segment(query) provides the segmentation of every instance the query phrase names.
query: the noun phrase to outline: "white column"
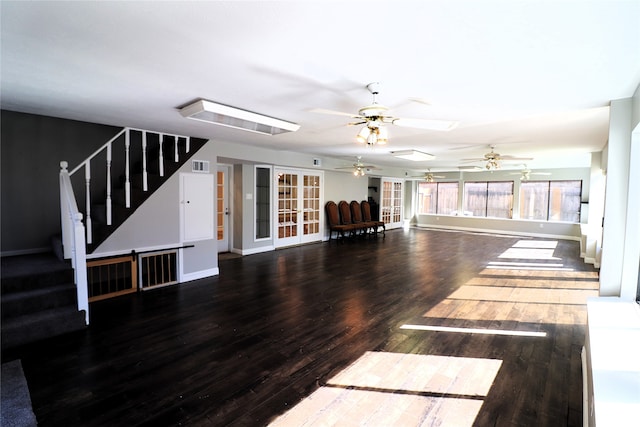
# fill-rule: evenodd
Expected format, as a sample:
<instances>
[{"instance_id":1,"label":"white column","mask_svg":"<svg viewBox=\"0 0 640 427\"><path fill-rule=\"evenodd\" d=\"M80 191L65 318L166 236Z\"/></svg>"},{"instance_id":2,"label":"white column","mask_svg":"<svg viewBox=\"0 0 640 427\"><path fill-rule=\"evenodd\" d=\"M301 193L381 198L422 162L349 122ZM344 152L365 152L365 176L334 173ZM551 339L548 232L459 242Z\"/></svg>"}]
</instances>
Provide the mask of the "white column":
<instances>
[{"instance_id":1,"label":"white column","mask_svg":"<svg viewBox=\"0 0 640 427\"><path fill-rule=\"evenodd\" d=\"M628 195L625 234L623 263L621 285L621 298L630 301L635 301L639 283L638 279L640 266L640 123L632 135L630 154L630 167L628 183L629 190Z\"/></svg>"},{"instance_id":2,"label":"white column","mask_svg":"<svg viewBox=\"0 0 640 427\"><path fill-rule=\"evenodd\" d=\"M606 197L605 202L601 268L600 273L600 296L620 296L623 266L624 244L626 235L628 186L631 133L632 102L630 98L619 100L611 101L609 137L607 148L607 159Z\"/></svg>"},{"instance_id":3,"label":"white column","mask_svg":"<svg viewBox=\"0 0 640 427\"><path fill-rule=\"evenodd\" d=\"M174 162L176 162L176 164L179 160L179 151L178 146L179 142L179 138L180 137L176 136L174 138Z\"/></svg>"}]
</instances>

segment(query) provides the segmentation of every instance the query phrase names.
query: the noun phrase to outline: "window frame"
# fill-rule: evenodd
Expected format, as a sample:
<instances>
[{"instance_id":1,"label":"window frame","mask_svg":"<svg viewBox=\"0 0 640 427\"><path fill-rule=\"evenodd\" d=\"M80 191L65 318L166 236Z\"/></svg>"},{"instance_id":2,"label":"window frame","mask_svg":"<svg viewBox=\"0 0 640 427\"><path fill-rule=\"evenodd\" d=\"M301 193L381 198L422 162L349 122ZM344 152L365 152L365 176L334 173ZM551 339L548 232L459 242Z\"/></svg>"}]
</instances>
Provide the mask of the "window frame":
<instances>
[{"instance_id":1,"label":"window frame","mask_svg":"<svg viewBox=\"0 0 640 427\"><path fill-rule=\"evenodd\" d=\"M512 180L500 180L498 181L465 181L463 188L463 211L466 217L466 212L473 212L475 211L468 206L469 200L467 189L467 185L480 184L485 184L486 191L484 197L484 215L478 215L472 214L471 216L478 218L512 219L513 219L513 210L514 196L515 182ZM489 216L488 213L490 209L490 185L510 184L511 188L508 207L504 208L508 212L508 216Z\"/></svg>"},{"instance_id":2,"label":"window frame","mask_svg":"<svg viewBox=\"0 0 640 427\"><path fill-rule=\"evenodd\" d=\"M427 182L422 181L418 183L417 191L418 197L418 215L444 215L455 216L457 211L460 209L458 205L460 186L458 181ZM442 212L443 207L441 206L440 199L441 201L440 186L442 184L456 184L456 204L455 208L450 213L446 213ZM435 185L435 212L422 212L422 204L420 200L421 195L420 188L423 185Z\"/></svg>"},{"instance_id":3,"label":"window frame","mask_svg":"<svg viewBox=\"0 0 640 427\"><path fill-rule=\"evenodd\" d=\"M584 184L583 180L575 180L566 179L562 180L534 180L523 182L521 183L519 192L520 200L520 218L524 220L553 222L561 222L577 224L581 222L581 209L582 193L584 188ZM577 210L574 214L576 215L576 220L553 219L552 209L553 205L552 200L552 195L553 183L579 183L579 193L578 197L579 201ZM523 218L523 210L524 196L523 192L527 186L527 184L535 184L539 183L546 183L546 199L545 197L546 206L542 209L540 211L545 213L545 218ZM562 208L559 212L562 214Z\"/></svg>"}]
</instances>

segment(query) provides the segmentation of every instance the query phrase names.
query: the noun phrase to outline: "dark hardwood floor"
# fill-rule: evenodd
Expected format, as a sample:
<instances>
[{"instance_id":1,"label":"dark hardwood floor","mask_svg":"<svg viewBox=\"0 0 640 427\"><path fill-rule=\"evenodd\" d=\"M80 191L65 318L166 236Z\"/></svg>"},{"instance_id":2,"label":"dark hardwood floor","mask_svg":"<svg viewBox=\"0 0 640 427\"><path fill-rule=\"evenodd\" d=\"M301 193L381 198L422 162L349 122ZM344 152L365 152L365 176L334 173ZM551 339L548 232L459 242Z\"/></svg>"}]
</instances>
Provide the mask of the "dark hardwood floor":
<instances>
[{"instance_id":1,"label":"dark hardwood floor","mask_svg":"<svg viewBox=\"0 0 640 427\"><path fill-rule=\"evenodd\" d=\"M220 261L220 276L95 303L91 306L91 326L84 331L23 348L21 356L39 426L209 425L213 426L322 425L580 426L582 421L582 387L580 353L584 340L587 296L597 295L598 274L580 260L578 242L415 229L387 231L385 238L315 244Z\"/></svg>"}]
</instances>

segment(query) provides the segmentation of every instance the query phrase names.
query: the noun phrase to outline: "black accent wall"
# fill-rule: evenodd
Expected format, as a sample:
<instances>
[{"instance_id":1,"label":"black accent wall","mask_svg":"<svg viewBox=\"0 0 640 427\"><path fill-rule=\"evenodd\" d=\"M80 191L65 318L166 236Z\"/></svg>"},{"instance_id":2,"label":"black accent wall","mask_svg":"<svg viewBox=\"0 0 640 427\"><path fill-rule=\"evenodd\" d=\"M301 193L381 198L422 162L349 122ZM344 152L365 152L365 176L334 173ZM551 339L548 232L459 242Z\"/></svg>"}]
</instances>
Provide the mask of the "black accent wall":
<instances>
[{"instance_id":1,"label":"black accent wall","mask_svg":"<svg viewBox=\"0 0 640 427\"><path fill-rule=\"evenodd\" d=\"M122 128L97 124L1 110L0 115L0 150L1 170L0 192L1 222L0 239L2 256L28 252L36 252L50 249L52 236L60 234L59 179L60 161L64 160L68 161L70 170L114 136ZM73 179L84 179L84 171L79 171ZM103 173L96 169L92 174Z\"/></svg>"}]
</instances>

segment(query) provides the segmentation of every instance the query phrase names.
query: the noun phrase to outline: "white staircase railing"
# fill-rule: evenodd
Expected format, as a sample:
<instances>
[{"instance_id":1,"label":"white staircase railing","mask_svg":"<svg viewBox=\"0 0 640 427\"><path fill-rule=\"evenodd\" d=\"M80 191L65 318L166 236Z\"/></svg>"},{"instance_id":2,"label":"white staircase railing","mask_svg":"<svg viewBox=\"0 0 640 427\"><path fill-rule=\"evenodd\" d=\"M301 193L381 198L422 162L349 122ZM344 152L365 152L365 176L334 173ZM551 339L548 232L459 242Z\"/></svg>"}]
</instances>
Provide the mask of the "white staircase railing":
<instances>
[{"instance_id":1,"label":"white staircase railing","mask_svg":"<svg viewBox=\"0 0 640 427\"><path fill-rule=\"evenodd\" d=\"M61 169L59 177L60 185L61 221L63 236L64 259L71 259L72 266L74 270L74 278L76 286L78 310L85 310L85 323L89 325L89 311L87 281L85 237L85 228L82 222L83 215L78 210L67 166L67 161L60 162Z\"/></svg>"},{"instance_id":2,"label":"white staircase railing","mask_svg":"<svg viewBox=\"0 0 640 427\"><path fill-rule=\"evenodd\" d=\"M131 201L130 161L130 151L131 147L130 136L131 131L142 132L142 179L143 191L148 191L147 148L147 134L154 134L159 136L159 166L160 176L164 176L164 160L163 145L165 137L170 137L174 139L175 149L174 161L179 163L178 144L180 139L186 139L186 152L190 152L190 137L179 135L155 132L127 127L123 129L68 173L72 176L81 169L85 168L85 179L86 195L85 199L86 221L86 244L93 244L91 210L91 161L102 152L106 152L106 198L105 202L106 210L106 225L112 225L112 152L114 143L124 134L124 141L123 148L125 153L124 188L124 205L129 209Z\"/></svg>"},{"instance_id":3,"label":"white staircase railing","mask_svg":"<svg viewBox=\"0 0 640 427\"><path fill-rule=\"evenodd\" d=\"M126 127L69 172L67 161L61 161L60 182L61 219L64 259L71 259L75 274L78 299L78 309L86 311L86 323L89 324L89 314L86 263L86 245L93 243L93 227L91 213L91 175L92 171L91 162L96 156L104 152L106 156L106 187L105 212L107 225L112 225L112 157L113 145L124 134L124 186L124 204L126 208L130 208L131 204L130 158L131 142L130 131L141 132L142 168L142 187L144 192L148 191L148 178L147 163L148 147L147 138L148 134L158 135L159 149L158 163L160 176L164 176L164 162L163 145L167 136L174 139L174 162L179 163L179 153L178 146L180 139L184 139L186 143L186 153L190 152L190 137L186 136L149 131ZM83 215L78 209L70 177L84 167L85 175L85 224L82 223Z\"/></svg>"}]
</instances>

